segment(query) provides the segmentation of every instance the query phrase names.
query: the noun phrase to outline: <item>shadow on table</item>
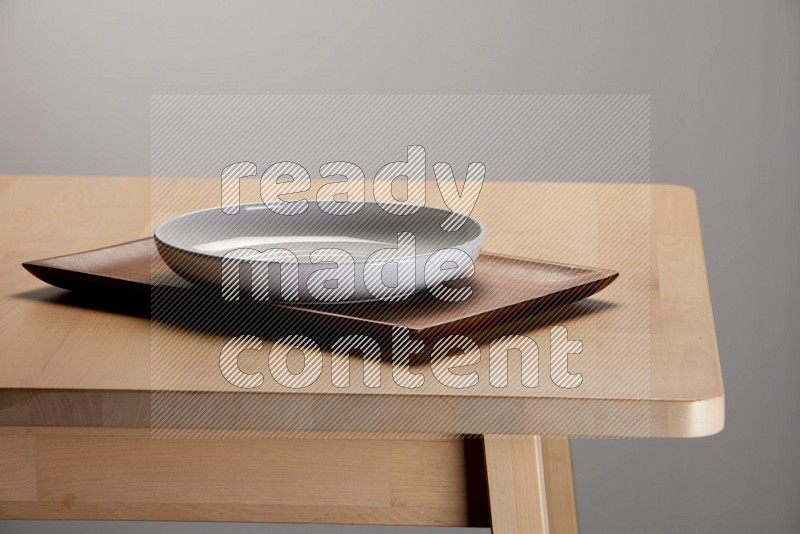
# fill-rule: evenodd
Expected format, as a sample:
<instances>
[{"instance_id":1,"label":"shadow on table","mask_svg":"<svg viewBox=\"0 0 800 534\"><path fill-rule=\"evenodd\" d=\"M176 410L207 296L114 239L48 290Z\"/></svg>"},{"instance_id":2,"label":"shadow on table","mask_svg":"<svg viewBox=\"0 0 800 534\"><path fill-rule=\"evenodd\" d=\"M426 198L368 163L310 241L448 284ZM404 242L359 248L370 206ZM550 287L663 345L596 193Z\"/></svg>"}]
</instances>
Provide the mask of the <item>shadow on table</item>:
<instances>
[{"instance_id":1,"label":"shadow on table","mask_svg":"<svg viewBox=\"0 0 800 534\"><path fill-rule=\"evenodd\" d=\"M336 323L336 318L323 316L310 320L306 314L294 312L290 309L271 307L266 309L256 301L214 303L214 313L209 313L208 302L198 301L194 306L183 301L178 305L170 305L170 301L153 296L153 301L142 294L105 293L101 294L72 292L54 287L47 287L17 294L13 297L57 305L152 319L156 329L160 325L222 335L230 337L247 334L270 340L294 334L309 337L322 346L329 348L332 343L343 336L357 334L371 336L384 346L391 342L391 328L384 325L358 325ZM548 326L562 325L569 326L569 321L582 317L594 315L620 306L614 302L592 298L569 304L508 317L496 324L477 321L454 325L450 330L437 331L434 337L424 334L411 337L425 341L434 341L450 334L464 335L479 343ZM427 358L427 350L419 356Z\"/></svg>"}]
</instances>

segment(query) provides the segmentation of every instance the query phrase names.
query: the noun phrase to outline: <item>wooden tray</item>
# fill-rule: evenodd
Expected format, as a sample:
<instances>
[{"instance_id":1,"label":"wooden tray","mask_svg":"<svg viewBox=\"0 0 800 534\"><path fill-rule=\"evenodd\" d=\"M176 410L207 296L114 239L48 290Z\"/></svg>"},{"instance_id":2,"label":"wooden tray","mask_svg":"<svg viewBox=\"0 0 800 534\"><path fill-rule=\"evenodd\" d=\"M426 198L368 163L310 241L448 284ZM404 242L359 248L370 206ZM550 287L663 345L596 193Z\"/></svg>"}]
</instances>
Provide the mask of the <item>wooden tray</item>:
<instances>
[{"instance_id":1,"label":"wooden tray","mask_svg":"<svg viewBox=\"0 0 800 534\"><path fill-rule=\"evenodd\" d=\"M608 286L619 275L615 271L486 253L481 255L475 265L475 275L466 281L474 290L469 300L458 303L443 302L426 293L418 295L398 303L379 302L346 304L308 305L252 301L246 297L238 302L223 301L218 290L211 292L194 286L171 272L159 258L152 237L100 249L23 263L26 270L47 283L102 299L124 299L141 303L151 302L153 317L211 330L251 329L258 326L270 333L297 329L301 326L335 330L341 336L342 329L373 334L386 334L395 326L403 326L419 336L459 332L473 332L507 319L531 314L586 298ZM225 320L208 320L214 316L225 316Z\"/></svg>"}]
</instances>

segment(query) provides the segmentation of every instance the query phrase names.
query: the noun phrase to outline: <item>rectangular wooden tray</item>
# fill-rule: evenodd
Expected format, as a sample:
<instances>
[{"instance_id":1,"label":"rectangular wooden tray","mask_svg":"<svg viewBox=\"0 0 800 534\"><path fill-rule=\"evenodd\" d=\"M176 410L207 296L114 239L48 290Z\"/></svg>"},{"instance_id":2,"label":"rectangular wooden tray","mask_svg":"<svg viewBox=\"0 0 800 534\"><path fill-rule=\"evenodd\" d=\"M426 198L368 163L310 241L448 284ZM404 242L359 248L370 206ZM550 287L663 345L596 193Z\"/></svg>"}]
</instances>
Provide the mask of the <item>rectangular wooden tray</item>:
<instances>
[{"instance_id":1,"label":"rectangular wooden tray","mask_svg":"<svg viewBox=\"0 0 800 534\"><path fill-rule=\"evenodd\" d=\"M259 326L268 333L291 330L303 325L326 329L334 328L340 336L343 329L372 334L386 334L395 326L403 326L421 337L446 333L472 332L511 318L532 314L583 299L603 289L618 277L617 271L577 266L489 253L481 254L475 265L475 274L467 282L473 289L473 295L464 302L454 303L442 302L426 292L399 303L380 302L349 304L307 305L247 300L237 303L223 301L219 293L200 289L171 272L159 258L152 237L100 249L23 263L24 268L44 282L101 299L124 299L144 303L151 300L153 317L195 326L209 326L208 316L217 313L238 318L241 329ZM213 328L224 328L218 320ZM235 324L231 319L224 324Z\"/></svg>"}]
</instances>

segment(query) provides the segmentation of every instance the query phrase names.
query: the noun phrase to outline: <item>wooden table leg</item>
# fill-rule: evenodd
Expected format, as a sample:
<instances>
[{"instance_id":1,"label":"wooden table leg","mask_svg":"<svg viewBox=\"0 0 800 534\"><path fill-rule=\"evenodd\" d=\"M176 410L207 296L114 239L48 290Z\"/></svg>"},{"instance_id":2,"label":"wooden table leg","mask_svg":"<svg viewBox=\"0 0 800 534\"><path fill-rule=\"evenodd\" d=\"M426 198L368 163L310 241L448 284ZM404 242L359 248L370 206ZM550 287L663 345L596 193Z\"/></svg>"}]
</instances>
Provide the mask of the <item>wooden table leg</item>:
<instances>
[{"instance_id":1,"label":"wooden table leg","mask_svg":"<svg viewBox=\"0 0 800 534\"><path fill-rule=\"evenodd\" d=\"M578 527L572 473L571 455L568 438L545 438L537 436L523 438L486 435L484 439L484 449L491 514L492 532L496 534L527 533L537 534L542 533L578 533Z\"/></svg>"},{"instance_id":2,"label":"wooden table leg","mask_svg":"<svg viewBox=\"0 0 800 534\"><path fill-rule=\"evenodd\" d=\"M571 451L569 439L565 437L544 437L541 439L542 445L542 452L545 474L545 483L547 499L548 515L551 532L558 534L565 533L573 534L579 531L576 501L575 495Z\"/></svg>"}]
</instances>

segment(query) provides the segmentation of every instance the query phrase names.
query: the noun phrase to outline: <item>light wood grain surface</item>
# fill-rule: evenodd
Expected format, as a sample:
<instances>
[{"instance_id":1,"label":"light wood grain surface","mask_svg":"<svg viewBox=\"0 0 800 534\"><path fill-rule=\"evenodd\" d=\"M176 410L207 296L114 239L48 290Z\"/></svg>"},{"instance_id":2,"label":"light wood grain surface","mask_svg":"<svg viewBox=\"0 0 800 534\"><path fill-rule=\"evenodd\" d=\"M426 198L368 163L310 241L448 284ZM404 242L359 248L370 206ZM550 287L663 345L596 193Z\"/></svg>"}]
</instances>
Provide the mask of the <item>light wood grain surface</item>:
<instances>
[{"instance_id":1,"label":"light wood grain surface","mask_svg":"<svg viewBox=\"0 0 800 534\"><path fill-rule=\"evenodd\" d=\"M476 387L457 391L438 384L428 369L424 388L406 389L392 383L390 369L383 370L385 388L367 389L354 373L351 389L331 387L329 354L324 355L328 377L293 395L292 418L310 422L302 430L385 431L496 432L506 430L535 434L645 437L695 437L719 432L724 423L724 397L696 203L693 192L683 187L655 185L486 183L474 213L489 228L487 251L619 270L620 278L589 303L511 326L496 335L525 334L541 345L540 388L524 388L511 364L507 389L489 386L487 347L493 333L480 333L484 357L474 368L482 379ZM156 325L162 344L151 344L151 321L79 304L64 291L44 285L19 267L23 261L87 250L148 236L156 224L171 214L219 204L219 183L214 180L178 180L155 186L157 202L151 214L151 180L141 178L6 176L0 178L3 223L0 227L0 324L3 346L0 357L0 424L147 426L152 391L193 392L192 399L232 393L219 371L219 353L226 337L167 325ZM583 340L583 353L570 359L570 371L582 373L584 382L574 390L557 387L549 379L549 326L563 323L573 339ZM257 410L276 393L287 393L277 383L266 381L263 387L247 394L250 409ZM377 407L383 416L357 429L348 413ZM263 354L253 353L242 358L243 365L264 371ZM242 201L258 201L257 182L243 185ZM425 428L403 426L417 411L429 420ZM442 205L435 187L429 190L429 203ZM171 346L181 349L167 353L160 348ZM266 420L263 428L284 422ZM163 372L151 373L154 361Z\"/></svg>"},{"instance_id":2,"label":"light wood grain surface","mask_svg":"<svg viewBox=\"0 0 800 534\"><path fill-rule=\"evenodd\" d=\"M491 508L491 520L494 534L511 534L519 532L534 534L544 534L550 532L546 490L542 441L540 437L525 439L508 439L486 436L484 442Z\"/></svg>"},{"instance_id":3,"label":"light wood grain surface","mask_svg":"<svg viewBox=\"0 0 800 534\"><path fill-rule=\"evenodd\" d=\"M252 439L174 440L152 439L147 429L0 427L0 519L88 519L222 521L469 526L469 520L464 445L461 440L394 440Z\"/></svg>"},{"instance_id":4,"label":"light wood grain surface","mask_svg":"<svg viewBox=\"0 0 800 534\"><path fill-rule=\"evenodd\" d=\"M543 437L541 441L545 487L545 494L547 502L548 521L551 532L562 534L575 534L579 531L579 527L570 442L567 437Z\"/></svg>"}]
</instances>

